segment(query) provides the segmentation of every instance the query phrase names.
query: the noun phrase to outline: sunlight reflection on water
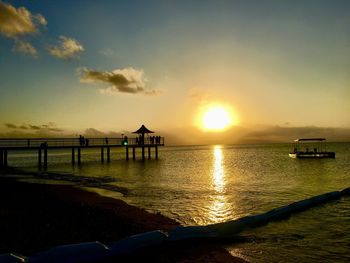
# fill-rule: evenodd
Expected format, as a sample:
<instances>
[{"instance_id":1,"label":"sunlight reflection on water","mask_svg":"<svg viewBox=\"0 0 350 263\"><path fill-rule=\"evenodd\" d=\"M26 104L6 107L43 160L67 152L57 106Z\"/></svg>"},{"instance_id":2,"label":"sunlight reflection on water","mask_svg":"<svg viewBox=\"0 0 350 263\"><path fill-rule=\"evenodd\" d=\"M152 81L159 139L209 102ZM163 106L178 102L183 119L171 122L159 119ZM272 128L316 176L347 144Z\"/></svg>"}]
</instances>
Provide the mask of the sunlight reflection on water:
<instances>
[{"instance_id":1,"label":"sunlight reflection on water","mask_svg":"<svg viewBox=\"0 0 350 263\"><path fill-rule=\"evenodd\" d=\"M225 184L226 184L224 176L225 176L224 172L223 161L223 155L222 151L221 146L215 146L214 149L214 156L213 175L213 180L214 188L216 192L221 193L224 191Z\"/></svg>"},{"instance_id":2,"label":"sunlight reflection on water","mask_svg":"<svg viewBox=\"0 0 350 263\"><path fill-rule=\"evenodd\" d=\"M229 207L225 192L226 182L223 161L223 156L222 147L219 145L213 147L213 168L212 177L213 183L212 183L214 191L215 191L212 196L208 210L208 216L213 223L216 223L224 221L228 219L228 214Z\"/></svg>"}]
</instances>

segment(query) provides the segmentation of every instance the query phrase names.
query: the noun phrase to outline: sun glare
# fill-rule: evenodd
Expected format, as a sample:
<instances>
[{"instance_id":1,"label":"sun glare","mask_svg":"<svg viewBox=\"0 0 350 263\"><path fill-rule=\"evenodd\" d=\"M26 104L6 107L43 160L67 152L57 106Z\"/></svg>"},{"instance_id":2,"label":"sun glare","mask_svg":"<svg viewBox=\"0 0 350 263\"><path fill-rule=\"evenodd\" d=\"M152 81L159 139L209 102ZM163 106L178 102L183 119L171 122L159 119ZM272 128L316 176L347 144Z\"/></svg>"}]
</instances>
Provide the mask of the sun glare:
<instances>
[{"instance_id":1,"label":"sun glare","mask_svg":"<svg viewBox=\"0 0 350 263\"><path fill-rule=\"evenodd\" d=\"M211 131L222 131L228 128L232 125L233 125L233 121L230 110L227 108L221 105L216 105L214 106L208 106L203 112L201 119L201 125L204 130Z\"/></svg>"}]
</instances>

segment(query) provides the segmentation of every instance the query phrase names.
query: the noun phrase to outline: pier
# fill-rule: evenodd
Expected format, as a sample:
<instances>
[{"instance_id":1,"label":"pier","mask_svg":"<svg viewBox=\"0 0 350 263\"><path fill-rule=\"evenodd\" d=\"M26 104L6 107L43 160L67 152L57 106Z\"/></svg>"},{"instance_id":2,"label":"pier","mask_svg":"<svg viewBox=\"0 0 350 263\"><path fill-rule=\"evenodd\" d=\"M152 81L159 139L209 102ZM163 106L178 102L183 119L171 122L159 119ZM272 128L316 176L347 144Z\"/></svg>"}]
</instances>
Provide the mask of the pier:
<instances>
[{"instance_id":1,"label":"pier","mask_svg":"<svg viewBox=\"0 0 350 263\"><path fill-rule=\"evenodd\" d=\"M50 150L57 149L64 149L71 150L71 160L72 164L81 164L82 160L81 157L83 149L89 149L93 148L100 149L101 158L101 162L110 162L111 158L111 150L114 148L125 148L125 159L129 161L129 154L132 153L132 159L136 160L136 150L141 148L141 157L143 161L147 157L151 160L152 154L152 149L154 152L154 157L158 160L158 147L164 146L164 137L157 136L145 137L141 135L139 138L129 138L125 137L119 138L87 138L83 137L69 138L0 138L0 167L8 167L8 156L10 152L17 151L37 151L38 161L38 166L41 167L47 168L48 164L48 154ZM146 155L146 149L148 154Z\"/></svg>"}]
</instances>

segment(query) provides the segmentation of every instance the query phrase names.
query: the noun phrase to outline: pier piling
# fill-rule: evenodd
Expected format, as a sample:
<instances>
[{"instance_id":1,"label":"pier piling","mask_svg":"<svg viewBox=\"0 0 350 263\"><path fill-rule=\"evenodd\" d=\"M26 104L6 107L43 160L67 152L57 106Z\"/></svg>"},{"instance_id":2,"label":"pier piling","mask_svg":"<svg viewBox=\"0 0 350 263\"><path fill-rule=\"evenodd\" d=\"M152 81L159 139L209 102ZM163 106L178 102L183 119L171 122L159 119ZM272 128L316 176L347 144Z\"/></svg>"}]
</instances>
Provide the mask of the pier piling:
<instances>
[{"instance_id":1,"label":"pier piling","mask_svg":"<svg viewBox=\"0 0 350 263\"><path fill-rule=\"evenodd\" d=\"M101 147L101 161L103 164L104 160L104 149L105 148Z\"/></svg>"},{"instance_id":2,"label":"pier piling","mask_svg":"<svg viewBox=\"0 0 350 263\"><path fill-rule=\"evenodd\" d=\"M142 146L142 160L145 160L145 148L146 147Z\"/></svg>"},{"instance_id":3,"label":"pier piling","mask_svg":"<svg viewBox=\"0 0 350 263\"><path fill-rule=\"evenodd\" d=\"M129 147L126 147L126 160L129 160Z\"/></svg>"},{"instance_id":4,"label":"pier piling","mask_svg":"<svg viewBox=\"0 0 350 263\"><path fill-rule=\"evenodd\" d=\"M78 148L78 163L80 166L81 162L81 148Z\"/></svg>"},{"instance_id":5,"label":"pier piling","mask_svg":"<svg viewBox=\"0 0 350 263\"><path fill-rule=\"evenodd\" d=\"M4 165L4 161L3 156L4 155L3 150L0 150L0 166L3 166Z\"/></svg>"},{"instance_id":6,"label":"pier piling","mask_svg":"<svg viewBox=\"0 0 350 263\"><path fill-rule=\"evenodd\" d=\"M41 167L42 165L42 154L41 147L38 151L38 166Z\"/></svg>"},{"instance_id":7,"label":"pier piling","mask_svg":"<svg viewBox=\"0 0 350 263\"><path fill-rule=\"evenodd\" d=\"M135 160L135 147L133 147L133 160Z\"/></svg>"},{"instance_id":8,"label":"pier piling","mask_svg":"<svg viewBox=\"0 0 350 263\"><path fill-rule=\"evenodd\" d=\"M158 146L155 146L155 156L157 160L158 158Z\"/></svg>"},{"instance_id":9,"label":"pier piling","mask_svg":"<svg viewBox=\"0 0 350 263\"><path fill-rule=\"evenodd\" d=\"M47 156L48 152L46 146L44 149L44 168L47 168L48 164L47 160Z\"/></svg>"},{"instance_id":10,"label":"pier piling","mask_svg":"<svg viewBox=\"0 0 350 263\"><path fill-rule=\"evenodd\" d=\"M107 147L107 161L109 164L110 160L110 147Z\"/></svg>"},{"instance_id":11,"label":"pier piling","mask_svg":"<svg viewBox=\"0 0 350 263\"><path fill-rule=\"evenodd\" d=\"M76 149L72 148L72 163L74 166L75 162L75 150Z\"/></svg>"},{"instance_id":12,"label":"pier piling","mask_svg":"<svg viewBox=\"0 0 350 263\"><path fill-rule=\"evenodd\" d=\"M7 167L7 163L8 165L7 161L8 151L6 150L4 150L4 154L2 155L4 155L3 159L4 157L3 162L3 166L6 167Z\"/></svg>"}]
</instances>

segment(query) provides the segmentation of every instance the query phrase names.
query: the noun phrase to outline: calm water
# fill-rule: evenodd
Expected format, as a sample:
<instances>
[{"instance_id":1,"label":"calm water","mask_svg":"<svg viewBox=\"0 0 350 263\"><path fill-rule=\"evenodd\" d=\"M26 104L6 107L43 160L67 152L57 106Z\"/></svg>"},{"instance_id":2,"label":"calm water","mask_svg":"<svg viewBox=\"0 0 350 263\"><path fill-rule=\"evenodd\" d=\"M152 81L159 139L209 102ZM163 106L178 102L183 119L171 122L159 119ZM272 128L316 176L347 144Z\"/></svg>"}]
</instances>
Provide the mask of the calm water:
<instances>
[{"instance_id":1,"label":"calm water","mask_svg":"<svg viewBox=\"0 0 350 263\"><path fill-rule=\"evenodd\" d=\"M82 160L82 166L70 166L70 152L49 152L49 171L61 174L58 178L77 178L77 183L83 185L87 178L95 178L94 185L101 188L100 194L120 197L127 202L152 212L159 212L180 222L185 225L202 225L224 221L258 213L318 194L350 187L350 143L329 143L329 149L336 152L336 159L308 160L298 160L287 157L292 145L282 144L229 146L164 147L160 152L160 160L132 161L125 161L124 152L113 150L111 163L102 165L99 161L99 152L85 151ZM253 262L350 262L350 198L347 197L321 207L312 209L294 216L286 221L272 223L266 226L241 233L247 238L247 242L227 245L227 249L233 254ZM35 170L36 156L26 153L19 154L9 153L9 164ZM111 192L104 189L120 190L124 195Z\"/></svg>"}]
</instances>

